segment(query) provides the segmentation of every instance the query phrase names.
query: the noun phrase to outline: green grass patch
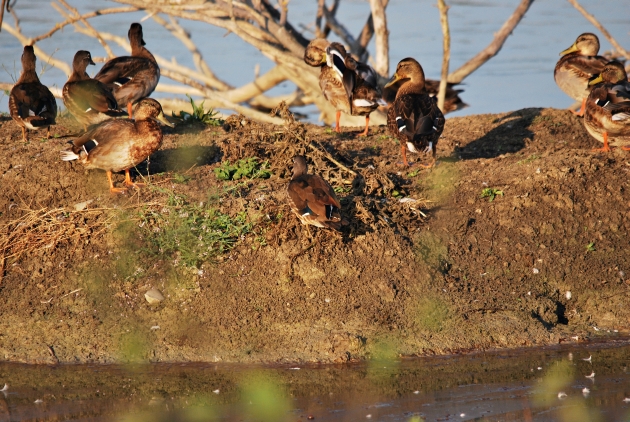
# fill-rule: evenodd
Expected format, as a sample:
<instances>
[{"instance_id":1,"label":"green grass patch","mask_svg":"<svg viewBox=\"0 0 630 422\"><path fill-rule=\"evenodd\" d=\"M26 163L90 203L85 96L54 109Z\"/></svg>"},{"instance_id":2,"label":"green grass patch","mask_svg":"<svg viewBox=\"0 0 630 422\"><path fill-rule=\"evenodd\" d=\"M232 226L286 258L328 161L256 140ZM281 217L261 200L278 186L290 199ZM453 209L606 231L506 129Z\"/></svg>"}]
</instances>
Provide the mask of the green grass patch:
<instances>
[{"instance_id":1,"label":"green grass patch","mask_svg":"<svg viewBox=\"0 0 630 422\"><path fill-rule=\"evenodd\" d=\"M233 164L228 161L222 162L220 167L214 169L215 175L219 180L239 180L243 178L254 179L261 178L265 179L270 177L272 173L270 172L268 161L260 162L255 156L250 158L239 160Z\"/></svg>"},{"instance_id":2,"label":"green grass patch","mask_svg":"<svg viewBox=\"0 0 630 422\"><path fill-rule=\"evenodd\" d=\"M503 196L503 192L502 191L495 188L485 188L481 191L480 198L488 198L488 202L492 202L495 198L497 196Z\"/></svg>"},{"instance_id":3,"label":"green grass patch","mask_svg":"<svg viewBox=\"0 0 630 422\"><path fill-rule=\"evenodd\" d=\"M235 215L229 215L222 212L211 203L190 203L184 195L176 195L171 192L168 197L166 204L160 208L152 207L147 207L137 211L138 227L144 242L145 250L151 255L166 255L172 257L176 262L188 267L197 268L204 262L212 259L232 249L240 238L252 230L253 224L249 219L245 210Z\"/></svg>"},{"instance_id":4,"label":"green grass patch","mask_svg":"<svg viewBox=\"0 0 630 422\"><path fill-rule=\"evenodd\" d=\"M193 99L187 94L186 94L192 106L192 114L186 111L180 110L178 114L172 113L172 117L177 119L184 124L194 124L198 123L211 126L221 126L224 122L222 119L216 118L217 112L210 108L207 112L204 108L204 100L198 106Z\"/></svg>"}]
</instances>

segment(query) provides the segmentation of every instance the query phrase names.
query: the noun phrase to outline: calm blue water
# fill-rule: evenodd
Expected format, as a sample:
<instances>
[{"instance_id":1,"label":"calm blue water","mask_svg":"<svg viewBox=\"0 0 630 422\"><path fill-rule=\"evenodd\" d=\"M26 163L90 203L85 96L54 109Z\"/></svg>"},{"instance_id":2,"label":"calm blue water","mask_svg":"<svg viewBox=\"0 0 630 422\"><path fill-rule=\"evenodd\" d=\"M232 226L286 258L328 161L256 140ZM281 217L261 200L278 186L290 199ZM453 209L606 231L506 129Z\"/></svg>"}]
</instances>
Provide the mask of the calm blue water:
<instances>
[{"instance_id":1,"label":"calm blue water","mask_svg":"<svg viewBox=\"0 0 630 422\"><path fill-rule=\"evenodd\" d=\"M552 73L559 52L570 46L579 33L596 30L565 0L540 0L535 2L498 55L466 79L462 97L471 107L452 114L456 115L503 112L526 107L567 107L573 102L555 86ZM390 36L390 74L400 59L410 56L419 60L429 78L439 77L442 54L442 38L437 8L434 1L392 0L387 8ZM456 69L487 45L508 16L513 12L520 0L446 0L450 7L449 15L452 41L451 69ZM182 21L182 25L191 32L206 60L218 77L235 86L250 82L254 75L254 67L259 63L261 73L274 66L271 62L235 35L203 23ZM630 49L628 31L630 24L627 0L582 0L581 4L597 18L626 49ZM62 19L47 0L17 1L16 9L24 33L30 37L46 32ZM104 50L96 40L75 32L71 25L38 45L48 52L55 52L53 57L69 62L78 49L88 49L95 56L105 56ZM192 67L192 61L187 50L160 25L149 19L143 23L147 47L154 53ZM1 81L10 82L19 75L22 45L4 30L0 35ZM370 12L368 0L342 0L338 16L352 33L358 34ZM146 14L139 12L133 14L103 16L90 20L96 28L125 37L130 23L142 19ZM293 0L289 6L289 20L303 29L309 39L317 2ZM119 6L113 2L101 0L69 1L82 12ZM67 77L60 71L54 68L46 70L41 79L46 85L62 87ZM295 87L288 82L273 90L271 94L291 92ZM0 94L0 111L7 111L7 96ZM317 115L313 107L307 107L300 111L308 112L314 121ZM603 52L612 48L599 33ZM116 54L125 54L123 50L110 43ZM5 14L6 22L14 25L13 17ZM88 70L94 75L101 64ZM158 98L169 94L155 93ZM163 77L165 83L174 83ZM373 42L369 51L374 52Z\"/></svg>"}]
</instances>

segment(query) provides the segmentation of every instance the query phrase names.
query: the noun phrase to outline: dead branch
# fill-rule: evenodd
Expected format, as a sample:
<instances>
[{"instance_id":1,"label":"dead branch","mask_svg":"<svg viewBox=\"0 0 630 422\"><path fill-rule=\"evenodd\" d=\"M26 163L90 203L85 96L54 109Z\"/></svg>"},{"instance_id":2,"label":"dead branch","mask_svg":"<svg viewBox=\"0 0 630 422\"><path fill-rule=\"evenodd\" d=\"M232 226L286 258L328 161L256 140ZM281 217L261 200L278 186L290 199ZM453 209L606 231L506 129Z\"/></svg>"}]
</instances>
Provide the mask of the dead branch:
<instances>
[{"instance_id":1,"label":"dead branch","mask_svg":"<svg viewBox=\"0 0 630 422\"><path fill-rule=\"evenodd\" d=\"M376 39L376 58L375 71L383 77L388 77L389 73L389 34L387 29L387 25L385 11L382 0L370 0L374 30Z\"/></svg>"},{"instance_id":2,"label":"dead branch","mask_svg":"<svg viewBox=\"0 0 630 422\"><path fill-rule=\"evenodd\" d=\"M611 44L619 54L630 60L630 53L623 48L597 20L594 16L589 13L575 0L568 0L586 19L598 29Z\"/></svg>"},{"instance_id":3,"label":"dead branch","mask_svg":"<svg viewBox=\"0 0 630 422\"><path fill-rule=\"evenodd\" d=\"M367 20L358 39L359 48L357 52L352 52L359 57L359 60L364 62L368 60L367 47L371 39L374 34L374 26L372 14L371 12ZM381 0L384 10L387 6L390 0Z\"/></svg>"},{"instance_id":4,"label":"dead branch","mask_svg":"<svg viewBox=\"0 0 630 422\"><path fill-rule=\"evenodd\" d=\"M5 8L5 4L8 9L8 0L2 0L2 2L0 6L0 32L1 30L4 14Z\"/></svg>"},{"instance_id":5,"label":"dead branch","mask_svg":"<svg viewBox=\"0 0 630 422\"><path fill-rule=\"evenodd\" d=\"M448 82L457 84L462 82L465 78L498 53L509 36L528 10L534 0L522 0L513 13L503 25L500 30L496 33L492 42L483 50L463 65L448 76Z\"/></svg>"},{"instance_id":6,"label":"dead branch","mask_svg":"<svg viewBox=\"0 0 630 422\"><path fill-rule=\"evenodd\" d=\"M437 97L438 101L438 106L444 113L444 106L446 94L447 82L450 57L450 32L447 12L449 8L446 4L444 0L438 0L438 7L440 14L440 19L443 35L443 57L441 75L440 83Z\"/></svg>"},{"instance_id":7,"label":"dead branch","mask_svg":"<svg viewBox=\"0 0 630 422\"><path fill-rule=\"evenodd\" d=\"M107 54L109 60L115 57L114 53L109 46L103 39L95 29L88 23L86 19L81 16L77 9L72 7L64 0L58 0L74 17L78 17L78 21L82 23L91 36L97 39L104 49ZM61 14L68 19L71 18L54 2L50 4ZM76 27L76 22L74 24Z\"/></svg>"},{"instance_id":8,"label":"dead branch","mask_svg":"<svg viewBox=\"0 0 630 422\"><path fill-rule=\"evenodd\" d=\"M340 37L349 48L351 53L356 54L359 48L359 44L352 34L345 28L345 26L338 22L335 17L331 11L324 7L323 12L327 22L327 27L331 29L336 35Z\"/></svg>"},{"instance_id":9,"label":"dead branch","mask_svg":"<svg viewBox=\"0 0 630 422\"><path fill-rule=\"evenodd\" d=\"M49 55L42 50L36 45L33 44L32 39L28 38L9 24L2 22L2 28L7 30L6 31L19 40L22 45L33 45L34 51L36 55L40 60L44 61L49 64L60 69L68 76L71 74L71 69L69 65L62 61L55 59L50 55Z\"/></svg>"}]
</instances>

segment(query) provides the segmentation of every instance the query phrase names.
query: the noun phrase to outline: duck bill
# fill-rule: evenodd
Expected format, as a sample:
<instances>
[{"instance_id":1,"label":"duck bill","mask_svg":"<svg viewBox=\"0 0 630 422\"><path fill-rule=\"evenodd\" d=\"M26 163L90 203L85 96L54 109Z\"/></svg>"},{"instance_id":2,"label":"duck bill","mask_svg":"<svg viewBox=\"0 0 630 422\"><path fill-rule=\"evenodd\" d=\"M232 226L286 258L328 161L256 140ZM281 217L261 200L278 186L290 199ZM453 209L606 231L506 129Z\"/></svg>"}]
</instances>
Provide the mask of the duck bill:
<instances>
[{"instance_id":1,"label":"duck bill","mask_svg":"<svg viewBox=\"0 0 630 422\"><path fill-rule=\"evenodd\" d=\"M174 124L173 124L167 120L162 111L156 118L156 120L157 120L163 124L172 128L174 127Z\"/></svg>"},{"instance_id":2,"label":"duck bill","mask_svg":"<svg viewBox=\"0 0 630 422\"><path fill-rule=\"evenodd\" d=\"M395 73L392 77L387 83L384 87L385 88L387 88L391 86L396 83L396 82L400 80L400 79L397 73Z\"/></svg>"},{"instance_id":3,"label":"duck bill","mask_svg":"<svg viewBox=\"0 0 630 422\"><path fill-rule=\"evenodd\" d=\"M572 46L565 50L560 53L560 56L563 56L570 53L579 51L579 50L575 42Z\"/></svg>"},{"instance_id":4,"label":"duck bill","mask_svg":"<svg viewBox=\"0 0 630 422\"><path fill-rule=\"evenodd\" d=\"M593 79L591 79L588 83L589 86L593 86L600 83L604 82L604 81L601 74L599 75Z\"/></svg>"}]
</instances>

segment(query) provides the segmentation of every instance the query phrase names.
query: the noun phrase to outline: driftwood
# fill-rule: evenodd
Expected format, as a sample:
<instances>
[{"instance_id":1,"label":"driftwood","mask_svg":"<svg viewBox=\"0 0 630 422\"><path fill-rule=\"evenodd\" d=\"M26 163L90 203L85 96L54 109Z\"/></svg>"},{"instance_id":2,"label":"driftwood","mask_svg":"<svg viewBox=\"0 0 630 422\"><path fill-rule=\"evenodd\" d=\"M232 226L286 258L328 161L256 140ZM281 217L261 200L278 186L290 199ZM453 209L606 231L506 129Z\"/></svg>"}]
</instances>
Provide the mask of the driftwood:
<instances>
[{"instance_id":1,"label":"driftwood","mask_svg":"<svg viewBox=\"0 0 630 422\"><path fill-rule=\"evenodd\" d=\"M448 19L448 7L444 0L438 0L438 7L440 14L440 19L443 35L443 58L440 83L437 97L438 101L438 106L444 113L444 108L446 93L450 56L450 35Z\"/></svg>"}]
</instances>

